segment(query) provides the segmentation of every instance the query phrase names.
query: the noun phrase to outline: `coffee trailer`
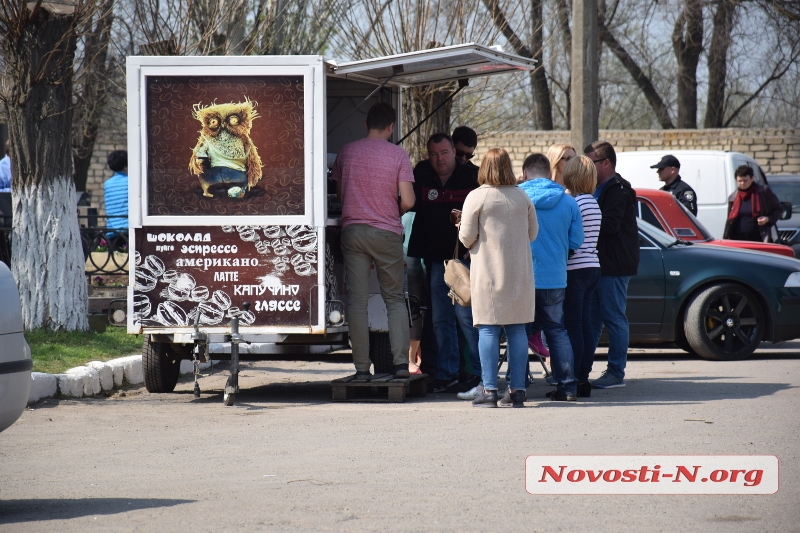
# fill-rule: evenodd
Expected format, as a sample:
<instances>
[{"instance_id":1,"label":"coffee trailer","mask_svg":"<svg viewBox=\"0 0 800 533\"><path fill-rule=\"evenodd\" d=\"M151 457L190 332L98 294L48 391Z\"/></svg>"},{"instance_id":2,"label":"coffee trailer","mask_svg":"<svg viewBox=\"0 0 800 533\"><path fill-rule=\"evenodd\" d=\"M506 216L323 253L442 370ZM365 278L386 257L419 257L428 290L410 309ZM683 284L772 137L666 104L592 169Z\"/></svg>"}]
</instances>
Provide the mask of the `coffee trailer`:
<instances>
[{"instance_id":1,"label":"coffee trailer","mask_svg":"<svg viewBox=\"0 0 800 533\"><path fill-rule=\"evenodd\" d=\"M372 59L340 63L320 56L128 57L127 65L130 252L132 256L127 303L127 333L143 335L143 365L146 387L149 392L170 392L176 387L181 359L200 360L232 358L233 366L224 395L226 404L233 404L237 391L238 361L315 353L323 354L348 346L345 284L339 241L341 218L334 188L329 190L328 171L342 145L364 137L366 112L376 102L387 101L400 111L404 90L412 87L453 81L463 88L470 78L533 69L535 61L503 52L500 48L472 43ZM369 304L372 358L377 373L391 367L386 312L373 271ZM392 141L399 142L404 128L399 114Z\"/></svg>"}]
</instances>

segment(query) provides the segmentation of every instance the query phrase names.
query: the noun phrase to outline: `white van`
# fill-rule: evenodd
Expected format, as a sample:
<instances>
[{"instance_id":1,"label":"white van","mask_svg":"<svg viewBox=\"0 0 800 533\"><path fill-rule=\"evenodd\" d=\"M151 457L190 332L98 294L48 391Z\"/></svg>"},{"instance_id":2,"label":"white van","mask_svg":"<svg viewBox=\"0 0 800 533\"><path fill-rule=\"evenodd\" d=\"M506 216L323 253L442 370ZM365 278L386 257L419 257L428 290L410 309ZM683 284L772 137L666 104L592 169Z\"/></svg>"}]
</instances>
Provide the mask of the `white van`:
<instances>
[{"instance_id":1,"label":"white van","mask_svg":"<svg viewBox=\"0 0 800 533\"><path fill-rule=\"evenodd\" d=\"M672 154L680 161L680 177L696 191L698 209L698 218L714 237L722 238L728 211L727 197L737 188L734 172L739 165L746 164L753 168L755 181L762 185L766 183L763 171L755 160L741 153L711 150L658 150L652 151L618 152L616 170L622 177L630 182L634 189L659 189L664 185L658 178L656 170L649 167L658 163L664 155Z\"/></svg>"}]
</instances>

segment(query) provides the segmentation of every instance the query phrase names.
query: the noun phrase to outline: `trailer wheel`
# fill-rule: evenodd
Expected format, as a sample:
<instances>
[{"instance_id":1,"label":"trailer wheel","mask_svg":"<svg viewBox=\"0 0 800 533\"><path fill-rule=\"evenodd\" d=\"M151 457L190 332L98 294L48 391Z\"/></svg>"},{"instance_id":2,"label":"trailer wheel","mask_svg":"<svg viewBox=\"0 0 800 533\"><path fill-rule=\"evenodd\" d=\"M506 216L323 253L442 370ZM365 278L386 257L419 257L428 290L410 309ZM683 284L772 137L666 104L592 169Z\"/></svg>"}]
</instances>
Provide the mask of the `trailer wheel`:
<instances>
[{"instance_id":1,"label":"trailer wheel","mask_svg":"<svg viewBox=\"0 0 800 533\"><path fill-rule=\"evenodd\" d=\"M225 406L232 406L235 404L237 393L229 393L227 389L232 386L232 376L229 376L227 380L225 385L225 389L223 393L223 402Z\"/></svg>"},{"instance_id":2,"label":"trailer wheel","mask_svg":"<svg viewBox=\"0 0 800 533\"><path fill-rule=\"evenodd\" d=\"M152 342L149 335L144 336L142 351L142 361L145 384L147 391L151 393L165 393L174 391L179 375L180 365L180 357L167 343Z\"/></svg>"},{"instance_id":3,"label":"trailer wheel","mask_svg":"<svg viewBox=\"0 0 800 533\"><path fill-rule=\"evenodd\" d=\"M392 356L390 341L388 332L376 332L370 331L369 336L369 347L370 345L369 355L374 367L374 374L394 373L393 354Z\"/></svg>"}]
</instances>

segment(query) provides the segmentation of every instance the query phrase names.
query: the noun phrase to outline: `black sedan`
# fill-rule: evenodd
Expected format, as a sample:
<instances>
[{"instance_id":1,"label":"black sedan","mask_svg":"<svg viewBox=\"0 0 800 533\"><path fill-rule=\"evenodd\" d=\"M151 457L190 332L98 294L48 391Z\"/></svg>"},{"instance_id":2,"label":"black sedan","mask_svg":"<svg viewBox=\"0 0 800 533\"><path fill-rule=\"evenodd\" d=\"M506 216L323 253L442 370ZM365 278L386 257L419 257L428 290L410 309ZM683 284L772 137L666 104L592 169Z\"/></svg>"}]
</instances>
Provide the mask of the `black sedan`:
<instances>
[{"instance_id":1,"label":"black sedan","mask_svg":"<svg viewBox=\"0 0 800 533\"><path fill-rule=\"evenodd\" d=\"M800 338L800 260L769 254L724 247L688 243L675 238L639 219L640 247L641 256L637 275L631 278L628 291L627 308L631 343L653 343L674 342L680 347L708 360L738 360L749 357L762 341L777 342Z\"/></svg>"}]
</instances>

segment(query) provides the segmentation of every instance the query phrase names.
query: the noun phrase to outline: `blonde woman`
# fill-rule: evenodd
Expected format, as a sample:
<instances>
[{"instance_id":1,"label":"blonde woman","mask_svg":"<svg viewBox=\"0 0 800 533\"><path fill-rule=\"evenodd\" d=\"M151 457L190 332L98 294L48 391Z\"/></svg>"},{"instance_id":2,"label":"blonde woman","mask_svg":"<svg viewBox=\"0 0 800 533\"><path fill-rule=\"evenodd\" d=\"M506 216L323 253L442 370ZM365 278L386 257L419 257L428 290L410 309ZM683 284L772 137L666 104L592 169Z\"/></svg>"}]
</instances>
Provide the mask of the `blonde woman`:
<instances>
[{"instance_id":1,"label":"blonde woman","mask_svg":"<svg viewBox=\"0 0 800 533\"><path fill-rule=\"evenodd\" d=\"M595 340L592 323L592 301L600 280L600 265L597 252L597 241L599 235L602 215L597 202L593 196L596 187L597 173L594 163L588 157L579 156L566 163L564 170L564 184L576 201L581 215L584 234L583 244L569 257L567 264L567 284L564 303L564 321L574 356L574 370L577 383L577 397L587 397L591 395L591 386L588 379L592 368L595 349Z\"/></svg>"},{"instance_id":2,"label":"blonde woman","mask_svg":"<svg viewBox=\"0 0 800 533\"><path fill-rule=\"evenodd\" d=\"M528 356L525 324L534 320L535 300L532 257L530 253L530 243L537 237L538 227L535 209L526 194L517 187L509 155L503 148L490 149L484 157L478 175L479 188L470 192L464 203L459 232L460 241L470 250L471 264L472 314L474 325L479 331L479 354L481 362L483 385L478 387L473 407L498 407L497 384L500 344L500 330L504 327L508 343L508 362L511 382L505 395L499 404L503 407L523 407Z\"/></svg>"},{"instance_id":3,"label":"blonde woman","mask_svg":"<svg viewBox=\"0 0 800 533\"><path fill-rule=\"evenodd\" d=\"M566 143L559 143L551 146L545 154L550 162L551 173L550 178L557 183L564 186L563 175L565 165L571 160L576 157L576 152L573 145Z\"/></svg>"}]
</instances>

